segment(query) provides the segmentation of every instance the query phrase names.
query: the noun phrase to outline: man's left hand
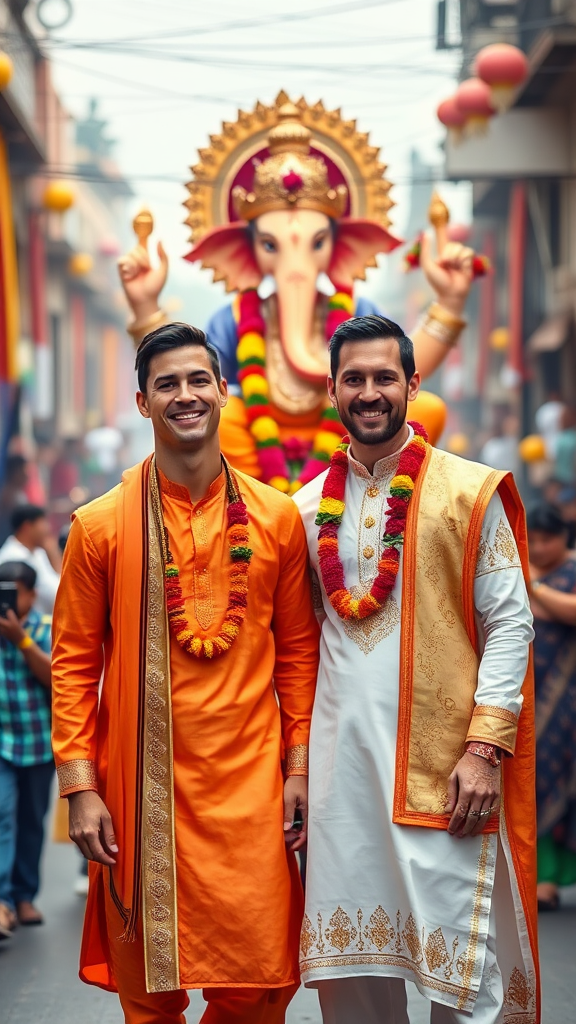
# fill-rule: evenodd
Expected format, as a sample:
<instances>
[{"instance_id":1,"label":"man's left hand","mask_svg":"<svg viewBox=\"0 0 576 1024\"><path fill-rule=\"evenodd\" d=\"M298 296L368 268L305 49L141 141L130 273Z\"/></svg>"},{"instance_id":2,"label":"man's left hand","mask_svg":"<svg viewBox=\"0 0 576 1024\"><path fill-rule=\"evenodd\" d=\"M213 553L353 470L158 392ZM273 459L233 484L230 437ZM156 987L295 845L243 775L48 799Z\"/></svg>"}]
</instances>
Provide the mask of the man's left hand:
<instances>
[{"instance_id":1,"label":"man's left hand","mask_svg":"<svg viewBox=\"0 0 576 1024\"><path fill-rule=\"evenodd\" d=\"M483 831L490 818L499 809L501 783L500 768L492 765L485 759L478 755L466 752L458 762L448 781L448 800L445 810L451 817L448 827L448 832L459 837L470 835L477 835Z\"/></svg>"},{"instance_id":2,"label":"man's left hand","mask_svg":"<svg viewBox=\"0 0 576 1024\"><path fill-rule=\"evenodd\" d=\"M23 640L26 634L21 624L13 610L9 608L5 617L0 617L0 634L10 642L16 646Z\"/></svg>"},{"instance_id":3,"label":"man's left hand","mask_svg":"<svg viewBox=\"0 0 576 1024\"><path fill-rule=\"evenodd\" d=\"M308 802L308 776L293 775L287 778L284 785L284 838L289 849L296 852L305 845L307 838ZM295 813L298 808L302 816L302 829L298 831L292 828L295 818Z\"/></svg>"}]
</instances>

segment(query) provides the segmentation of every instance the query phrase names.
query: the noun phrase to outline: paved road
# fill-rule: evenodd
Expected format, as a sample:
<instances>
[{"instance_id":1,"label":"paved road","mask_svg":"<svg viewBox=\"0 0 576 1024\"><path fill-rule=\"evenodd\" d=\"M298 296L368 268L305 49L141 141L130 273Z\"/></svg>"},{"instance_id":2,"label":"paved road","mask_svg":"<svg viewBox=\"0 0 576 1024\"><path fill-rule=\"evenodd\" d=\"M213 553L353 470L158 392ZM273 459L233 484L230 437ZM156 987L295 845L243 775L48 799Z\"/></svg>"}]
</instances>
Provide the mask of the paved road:
<instances>
[{"instance_id":1,"label":"paved road","mask_svg":"<svg viewBox=\"0 0 576 1024\"><path fill-rule=\"evenodd\" d=\"M78 858L73 847L49 843L46 852L43 890L39 903L47 917L44 928L20 929L9 943L0 943L0 1021L4 1024L111 1024L122 1024L122 1016L116 996L82 984L77 977L77 961L84 900L73 894L72 887L78 867ZM562 912L541 918L541 940L544 988L543 1024L573 1024L576 1017L572 984L575 969L576 929L576 888L567 895ZM321 1024L315 992L301 989L289 1010L287 1024ZM411 1024L427 1024L428 1016L426 1001L409 984ZM205 1007L200 993L191 993L191 1005L187 1015L189 1024L197 1024Z\"/></svg>"}]
</instances>

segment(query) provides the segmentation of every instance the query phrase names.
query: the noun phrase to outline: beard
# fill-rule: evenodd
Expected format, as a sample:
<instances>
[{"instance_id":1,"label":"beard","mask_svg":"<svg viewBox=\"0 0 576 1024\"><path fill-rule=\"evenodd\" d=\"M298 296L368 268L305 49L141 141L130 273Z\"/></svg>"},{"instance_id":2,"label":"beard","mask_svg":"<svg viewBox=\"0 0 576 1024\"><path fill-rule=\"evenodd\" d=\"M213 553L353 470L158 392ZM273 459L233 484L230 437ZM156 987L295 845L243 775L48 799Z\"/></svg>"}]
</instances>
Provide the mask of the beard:
<instances>
[{"instance_id":1,"label":"beard","mask_svg":"<svg viewBox=\"0 0 576 1024\"><path fill-rule=\"evenodd\" d=\"M345 409L337 408L343 424L350 436L360 444L368 446L374 446L384 444L396 436L406 421L407 409L407 391L406 396L401 406L390 406L378 402L371 405L354 401ZM372 425L369 419L363 422L359 414L365 411L380 411L386 415L384 421Z\"/></svg>"}]
</instances>

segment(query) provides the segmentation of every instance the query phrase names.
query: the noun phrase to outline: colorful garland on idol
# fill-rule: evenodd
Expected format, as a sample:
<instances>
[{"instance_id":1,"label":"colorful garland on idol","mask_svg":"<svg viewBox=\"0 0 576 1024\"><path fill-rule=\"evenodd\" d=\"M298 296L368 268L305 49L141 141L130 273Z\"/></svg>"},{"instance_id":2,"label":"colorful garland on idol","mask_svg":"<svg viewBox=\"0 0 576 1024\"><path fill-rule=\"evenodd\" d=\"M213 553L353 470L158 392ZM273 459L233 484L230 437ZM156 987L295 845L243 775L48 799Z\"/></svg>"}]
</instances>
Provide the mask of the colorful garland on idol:
<instances>
[{"instance_id":1,"label":"colorful garland on idol","mask_svg":"<svg viewBox=\"0 0 576 1024\"><path fill-rule=\"evenodd\" d=\"M401 453L397 473L391 482L385 533L383 537L383 552L378 564L378 571L369 593L355 600L345 585L344 570L338 551L338 534L345 508L344 496L349 463L348 457L349 437L345 437L335 450L324 485L318 513L315 522L320 528L318 535L318 549L319 567L323 585L332 606L342 620L364 619L382 609L394 587L398 573L408 508L418 474L427 452L427 434L420 424L411 422L415 435Z\"/></svg>"},{"instance_id":2,"label":"colorful garland on idol","mask_svg":"<svg viewBox=\"0 0 576 1024\"><path fill-rule=\"evenodd\" d=\"M235 479L226 462L223 463L227 479L227 535L231 563L229 571L229 596L223 624L218 634L202 638L195 635L188 622L178 567L174 561L166 541L164 559L165 592L170 630L181 647L190 654L200 659L212 659L226 653L235 641L245 619L248 597L248 571L253 552L249 545L248 518L247 508L238 490ZM154 501L157 484L154 464L151 470L153 477L153 502L161 536L167 537L164 527L159 493Z\"/></svg>"},{"instance_id":3,"label":"colorful garland on idol","mask_svg":"<svg viewBox=\"0 0 576 1024\"><path fill-rule=\"evenodd\" d=\"M238 375L251 432L255 440L263 481L290 495L325 470L344 433L344 429L335 410L329 407L324 411L310 451L297 480L292 481L287 459L289 453L282 444L278 425L272 414L266 370L265 323L260 311L260 299L255 289L241 293L237 356L239 368ZM326 337L328 342L337 326L353 316L354 306L351 291L341 288L328 300L328 313L326 321Z\"/></svg>"}]
</instances>

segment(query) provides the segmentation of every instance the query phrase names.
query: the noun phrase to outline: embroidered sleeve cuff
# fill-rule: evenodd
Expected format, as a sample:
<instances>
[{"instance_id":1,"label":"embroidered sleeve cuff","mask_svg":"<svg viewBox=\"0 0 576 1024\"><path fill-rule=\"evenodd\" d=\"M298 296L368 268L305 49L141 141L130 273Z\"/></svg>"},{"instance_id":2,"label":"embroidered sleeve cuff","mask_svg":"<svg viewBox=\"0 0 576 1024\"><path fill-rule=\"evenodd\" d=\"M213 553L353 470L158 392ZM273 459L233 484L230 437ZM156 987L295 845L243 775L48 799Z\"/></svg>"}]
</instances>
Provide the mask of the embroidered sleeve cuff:
<instances>
[{"instance_id":1,"label":"embroidered sleeve cuff","mask_svg":"<svg viewBox=\"0 0 576 1024\"><path fill-rule=\"evenodd\" d=\"M288 748L286 754L286 776L303 775L308 776L308 746L304 744L300 744Z\"/></svg>"},{"instance_id":2,"label":"embroidered sleeve cuff","mask_svg":"<svg viewBox=\"0 0 576 1024\"><path fill-rule=\"evenodd\" d=\"M60 796L67 796L75 792L85 790L97 791L97 774L95 761L87 759L75 759L64 763L57 767L57 772Z\"/></svg>"},{"instance_id":3,"label":"embroidered sleeve cuff","mask_svg":"<svg viewBox=\"0 0 576 1024\"><path fill-rule=\"evenodd\" d=\"M518 724L518 716L505 708L485 705L477 705L474 710L466 739L466 743L473 741L492 744L510 755L514 754Z\"/></svg>"}]
</instances>

